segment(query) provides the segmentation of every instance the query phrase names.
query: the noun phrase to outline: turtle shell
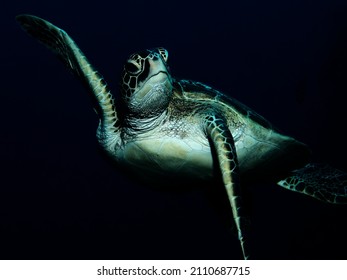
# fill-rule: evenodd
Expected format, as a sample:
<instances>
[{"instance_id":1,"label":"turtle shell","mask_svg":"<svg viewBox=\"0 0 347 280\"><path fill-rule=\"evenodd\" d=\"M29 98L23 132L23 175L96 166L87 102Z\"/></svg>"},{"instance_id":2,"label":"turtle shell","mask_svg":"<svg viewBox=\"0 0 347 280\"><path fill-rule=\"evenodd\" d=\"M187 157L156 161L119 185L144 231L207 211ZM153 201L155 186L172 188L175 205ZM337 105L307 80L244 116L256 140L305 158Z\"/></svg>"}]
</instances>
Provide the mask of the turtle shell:
<instances>
[{"instance_id":1,"label":"turtle shell","mask_svg":"<svg viewBox=\"0 0 347 280\"><path fill-rule=\"evenodd\" d=\"M198 82L187 80L180 80L175 82L181 89L184 98L199 101L197 100L205 101L210 100L213 102L219 103L224 106L227 106L231 110L236 110L239 114L243 115L267 129L278 131L270 122L250 108L233 98L232 98L209 86L200 82Z\"/></svg>"}]
</instances>

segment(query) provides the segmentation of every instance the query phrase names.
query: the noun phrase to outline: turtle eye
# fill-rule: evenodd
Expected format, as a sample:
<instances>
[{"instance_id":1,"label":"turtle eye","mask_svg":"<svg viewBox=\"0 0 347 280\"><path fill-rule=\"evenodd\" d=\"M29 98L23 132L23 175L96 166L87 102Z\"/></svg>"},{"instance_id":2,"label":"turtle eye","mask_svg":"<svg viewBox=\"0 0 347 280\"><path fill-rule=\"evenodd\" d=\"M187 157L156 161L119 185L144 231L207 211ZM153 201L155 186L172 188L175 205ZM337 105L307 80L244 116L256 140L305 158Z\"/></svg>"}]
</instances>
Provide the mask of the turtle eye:
<instances>
[{"instance_id":1,"label":"turtle eye","mask_svg":"<svg viewBox=\"0 0 347 280\"><path fill-rule=\"evenodd\" d=\"M165 62L167 62L168 58L168 51L165 49L161 47L159 47L158 50L159 54L161 55Z\"/></svg>"},{"instance_id":2,"label":"turtle eye","mask_svg":"<svg viewBox=\"0 0 347 280\"><path fill-rule=\"evenodd\" d=\"M125 65L124 66L125 69L128 73L133 74L138 74L141 70L141 69L140 65L136 63L131 61L127 61Z\"/></svg>"}]
</instances>

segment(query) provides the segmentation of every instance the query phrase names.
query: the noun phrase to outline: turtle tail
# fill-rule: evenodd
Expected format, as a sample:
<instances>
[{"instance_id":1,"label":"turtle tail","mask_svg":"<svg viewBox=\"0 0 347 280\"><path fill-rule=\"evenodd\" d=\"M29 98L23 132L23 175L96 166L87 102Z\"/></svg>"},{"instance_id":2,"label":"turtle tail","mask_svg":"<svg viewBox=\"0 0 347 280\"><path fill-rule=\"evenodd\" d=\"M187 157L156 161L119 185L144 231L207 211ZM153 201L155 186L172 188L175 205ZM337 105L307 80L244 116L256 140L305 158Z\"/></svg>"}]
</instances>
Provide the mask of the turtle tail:
<instances>
[{"instance_id":1,"label":"turtle tail","mask_svg":"<svg viewBox=\"0 0 347 280\"><path fill-rule=\"evenodd\" d=\"M56 54L59 59L90 89L94 103L95 109L101 121L99 126L98 133L113 131L117 131L119 127L118 117L116 112L114 99L107 87L106 83L96 70L95 71L77 45L65 31L38 17L30 15L19 15L15 18L18 22L27 33L42 43Z\"/></svg>"},{"instance_id":2,"label":"turtle tail","mask_svg":"<svg viewBox=\"0 0 347 280\"><path fill-rule=\"evenodd\" d=\"M287 189L309 195L319 200L335 204L347 204L347 173L334 168L328 165L322 164L314 164L310 163L304 167L291 172L290 176L278 182L277 184Z\"/></svg>"}]
</instances>

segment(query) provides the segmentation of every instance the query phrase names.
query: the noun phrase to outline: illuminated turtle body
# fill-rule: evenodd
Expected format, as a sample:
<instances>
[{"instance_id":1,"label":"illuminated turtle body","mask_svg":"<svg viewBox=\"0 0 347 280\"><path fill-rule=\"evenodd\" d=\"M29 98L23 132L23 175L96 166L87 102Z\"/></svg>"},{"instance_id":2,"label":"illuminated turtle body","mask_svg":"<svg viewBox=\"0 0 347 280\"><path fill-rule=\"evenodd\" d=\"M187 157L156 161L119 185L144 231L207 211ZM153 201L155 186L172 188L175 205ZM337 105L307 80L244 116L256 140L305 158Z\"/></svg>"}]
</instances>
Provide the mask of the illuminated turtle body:
<instances>
[{"instance_id":1,"label":"illuminated turtle body","mask_svg":"<svg viewBox=\"0 0 347 280\"><path fill-rule=\"evenodd\" d=\"M88 88L96 102L95 108L100 120L97 132L98 141L107 154L121 166L143 180L148 180L164 188L169 185L196 179L206 181L218 177L224 185L230 203L244 258L249 256L245 234L247 227L242 212L243 207L241 187L247 182L266 178L274 180L283 187L313 196L321 200L333 203L345 203L347 194L345 173L326 166L307 164L310 153L305 145L290 137L281 134L271 126L269 122L241 103L202 83L185 80L178 80L171 76L167 66L168 52L163 48L150 49L131 55L125 63L121 81L121 101L116 104L102 77L95 71L75 43L66 32L46 21L35 16L21 15L16 19L28 33L49 47Z\"/></svg>"}]
</instances>

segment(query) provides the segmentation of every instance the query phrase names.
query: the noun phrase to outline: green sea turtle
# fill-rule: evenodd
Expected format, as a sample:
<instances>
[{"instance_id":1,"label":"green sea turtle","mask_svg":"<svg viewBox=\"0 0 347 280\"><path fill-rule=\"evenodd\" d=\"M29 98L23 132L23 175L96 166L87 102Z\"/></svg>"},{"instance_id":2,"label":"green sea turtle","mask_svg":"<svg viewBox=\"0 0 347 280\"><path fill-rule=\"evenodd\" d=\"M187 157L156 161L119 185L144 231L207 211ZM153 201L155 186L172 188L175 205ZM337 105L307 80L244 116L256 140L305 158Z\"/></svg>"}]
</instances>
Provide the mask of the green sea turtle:
<instances>
[{"instance_id":1,"label":"green sea turtle","mask_svg":"<svg viewBox=\"0 0 347 280\"><path fill-rule=\"evenodd\" d=\"M175 184L180 181L220 179L225 188L225 193L229 200L244 258L248 258L249 254L247 247L248 242L245 236L247 229L244 216L241 185L266 178L273 180L283 187L306 194L330 203L347 203L347 177L345 173L325 165L308 164L310 152L304 144L280 133L265 119L241 103L202 83L185 80L179 80L172 77L168 68L168 52L163 48L148 49L131 55L125 63L121 81L121 98L117 104L100 74L96 72L75 43L65 31L42 19L29 15L19 15L16 19L26 31L53 51L65 64L88 88L95 102L95 109L100 119L97 131L97 139L104 150L117 164L144 180L150 180L158 185L167 186L171 181Z\"/></svg>"}]
</instances>

